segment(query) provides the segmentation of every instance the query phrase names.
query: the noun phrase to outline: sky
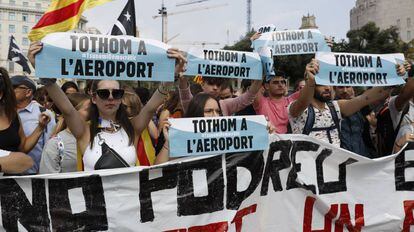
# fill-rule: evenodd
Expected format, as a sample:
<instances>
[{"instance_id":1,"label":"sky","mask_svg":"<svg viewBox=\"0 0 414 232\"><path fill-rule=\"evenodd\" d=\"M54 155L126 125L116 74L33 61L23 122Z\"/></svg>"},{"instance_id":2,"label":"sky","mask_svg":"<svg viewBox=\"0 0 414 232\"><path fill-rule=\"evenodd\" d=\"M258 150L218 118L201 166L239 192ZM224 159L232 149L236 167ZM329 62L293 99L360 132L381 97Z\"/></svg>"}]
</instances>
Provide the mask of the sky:
<instances>
[{"instance_id":1,"label":"sky","mask_svg":"<svg viewBox=\"0 0 414 232\"><path fill-rule=\"evenodd\" d=\"M178 34L176 38L172 39L169 43L178 48L187 49L194 43L199 44L203 42L212 43L204 46L211 48L220 48L228 44L232 44L246 33L246 0L208 0L204 2L185 6L176 6L177 3L189 2L195 0L164 0L168 13L191 10L191 12L168 16L167 34L169 39ZM303 15L311 14L316 16L316 23L323 34L335 37L335 41L346 38L346 34L350 27L349 11L355 4L355 0L252 0L252 26L256 29L262 25L273 24L280 30L289 29L298 29L301 24L301 19ZM137 25L140 32L140 37L161 40L161 18L154 19L151 17L157 14L163 0L135 0L136 16ZM84 13L87 18L89 27L95 27L104 34L108 32L116 20L128 0L113 0L113 1L97 7ZM227 4L228 5L215 8L195 11L190 9L205 7Z\"/></svg>"}]
</instances>

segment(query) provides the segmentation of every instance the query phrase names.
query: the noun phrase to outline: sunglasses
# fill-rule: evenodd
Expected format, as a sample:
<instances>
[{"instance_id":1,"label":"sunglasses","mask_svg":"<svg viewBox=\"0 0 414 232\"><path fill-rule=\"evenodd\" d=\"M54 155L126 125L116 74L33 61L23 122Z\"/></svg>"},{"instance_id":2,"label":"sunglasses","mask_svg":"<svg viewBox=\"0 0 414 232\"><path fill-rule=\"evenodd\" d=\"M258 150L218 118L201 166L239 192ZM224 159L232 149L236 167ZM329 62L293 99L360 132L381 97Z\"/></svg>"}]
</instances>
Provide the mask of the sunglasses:
<instances>
[{"instance_id":1,"label":"sunglasses","mask_svg":"<svg viewBox=\"0 0 414 232\"><path fill-rule=\"evenodd\" d=\"M110 99L109 98L112 93L112 95L113 99L117 100L122 99L124 94L124 90L122 89L111 89L113 90L107 89L100 89L96 90L96 95L100 98L104 100Z\"/></svg>"}]
</instances>

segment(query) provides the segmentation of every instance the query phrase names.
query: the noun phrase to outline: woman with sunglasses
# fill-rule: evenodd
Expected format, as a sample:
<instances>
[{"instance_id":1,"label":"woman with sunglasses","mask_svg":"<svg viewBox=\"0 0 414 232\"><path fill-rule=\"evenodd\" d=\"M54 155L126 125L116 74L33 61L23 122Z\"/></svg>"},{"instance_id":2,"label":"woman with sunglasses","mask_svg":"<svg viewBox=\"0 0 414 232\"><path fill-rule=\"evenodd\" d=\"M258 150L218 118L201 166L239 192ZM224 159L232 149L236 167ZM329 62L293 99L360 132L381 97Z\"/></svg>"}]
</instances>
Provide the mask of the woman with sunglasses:
<instances>
[{"instance_id":1,"label":"woman with sunglasses","mask_svg":"<svg viewBox=\"0 0 414 232\"><path fill-rule=\"evenodd\" d=\"M51 83L49 78L49 83L45 83L49 95L62 113L65 119L66 124L76 138L79 154L83 154L82 158L78 157L78 162L83 160L83 170L91 170L135 166L137 162L137 158L136 151L138 138L146 127L157 109L163 103L167 93L166 83L160 84L157 90L138 115L129 120L124 104L120 104L125 91L121 87L119 82L114 80L95 80L92 85L91 90L92 94L91 105L89 113L90 121L89 125L70 103L66 95L55 83ZM175 72L183 72L185 59L177 49L170 49L167 51L168 57L177 59ZM34 58L37 53L41 51L42 45L38 42L32 44L29 50L29 60L34 64ZM79 164L78 169L82 168Z\"/></svg>"},{"instance_id":2,"label":"woman with sunglasses","mask_svg":"<svg viewBox=\"0 0 414 232\"><path fill-rule=\"evenodd\" d=\"M33 165L33 160L28 156L24 154L30 152L37 143L38 140L43 133L44 128L46 127L50 119L50 117L43 113L40 117L38 126L31 135L26 137L24 133L21 121L16 110L17 106L15 95L8 73L4 68L0 67L0 148L2 157L9 157L5 158L5 162L16 159L20 157L19 162L15 165L22 167L19 169L11 168L14 170L20 172L25 171ZM0 165L2 165L1 160L0 161Z\"/></svg>"},{"instance_id":3,"label":"woman with sunglasses","mask_svg":"<svg viewBox=\"0 0 414 232\"><path fill-rule=\"evenodd\" d=\"M206 93L200 93L193 97L189 104L186 112L183 118L206 117L217 117L222 116L222 114L219 102L217 99ZM169 142L168 131L170 124L167 120L163 122L164 126L162 131L165 138L165 142L161 150L156 157L155 164L159 164L164 163L169 161Z\"/></svg>"}]
</instances>

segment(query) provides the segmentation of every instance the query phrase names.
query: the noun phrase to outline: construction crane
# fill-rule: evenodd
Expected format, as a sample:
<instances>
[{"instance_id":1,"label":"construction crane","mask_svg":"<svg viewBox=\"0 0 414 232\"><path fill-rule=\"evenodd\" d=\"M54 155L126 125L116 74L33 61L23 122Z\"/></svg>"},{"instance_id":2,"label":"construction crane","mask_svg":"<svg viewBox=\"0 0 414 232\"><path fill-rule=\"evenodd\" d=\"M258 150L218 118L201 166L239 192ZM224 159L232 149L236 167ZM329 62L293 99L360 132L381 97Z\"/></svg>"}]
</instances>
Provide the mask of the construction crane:
<instances>
[{"instance_id":1,"label":"construction crane","mask_svg":"<svg viewBox=\"0 0 414 232\"><path fill-rule=\"evenodd\" d=\"M182 6L194 4L205 2L210 0L191 0L193 1L181 2L176 4L177 7Z\"/></svg>"},{"instance_id":2,"label":"construction crane","mask_svg":"<svg viewBox=\"0 0 414 232\"><path fill-rule=\"evenodd\" d=\"M218 42L201 41L200 41L188 41L184 42L175 42L171 44L178 45L185 45L202 46L203 48L207 45L220 45L220 43Z\"/></svg>"},{"instance_id":3,"label":"construction crane","mask_svg":"<svg viewBox=\"0 0 414 232\"><path fill-rule=\"evenodd\" d=\"M164 0L162 2L161 10L160 8L159 11L159 15L152 16L153 19L156 19L160 17L162 18L162 40L163 42L167 42L168 38L167 37L167 24L168 16L176 15L193 12L198 11L205 10L222 7L229 5L227 4L228 3L209 6L195 8L179 11L174 12L170 13L167 13L167 10L164 4Z\"/></svg>"},{"instance_id":4,"label":"construction crane","mask_svg":"<svg viewBox=\"0 0 414 232\"><path fill-rule=\"evenodd\" d=\"M251 16L252 10L252 0L247 0L247 20L246 25L247 29L246 34L250 32L252 28Z\"/></svg>"}]
</instances>

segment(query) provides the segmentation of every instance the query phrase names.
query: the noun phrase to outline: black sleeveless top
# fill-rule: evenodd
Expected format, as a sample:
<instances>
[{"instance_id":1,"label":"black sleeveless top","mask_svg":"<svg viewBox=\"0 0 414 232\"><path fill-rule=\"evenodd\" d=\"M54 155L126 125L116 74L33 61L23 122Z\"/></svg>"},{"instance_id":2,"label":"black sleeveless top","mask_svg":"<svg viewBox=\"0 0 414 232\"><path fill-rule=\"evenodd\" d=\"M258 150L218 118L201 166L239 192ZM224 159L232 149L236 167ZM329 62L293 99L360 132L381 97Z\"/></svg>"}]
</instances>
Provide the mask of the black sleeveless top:
<instances>
[{"instance_id":1,"label":"black sleeveless top","mask_svg":"<svg viewBox=\"0 0 414 232\"><path fill-rule=\"evenodd\" d=\"M18 118L18 114L11 123L9 127L3 130L0 130L0 149L1 149L14 152L19 151L20 139L19 134L20 122Z\"/></svg>"}]
</instances>

